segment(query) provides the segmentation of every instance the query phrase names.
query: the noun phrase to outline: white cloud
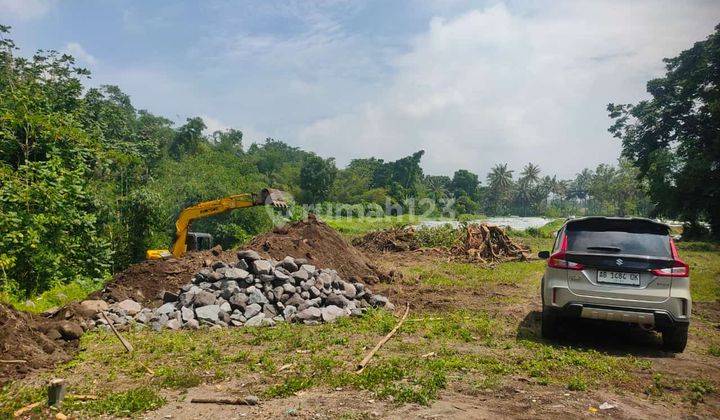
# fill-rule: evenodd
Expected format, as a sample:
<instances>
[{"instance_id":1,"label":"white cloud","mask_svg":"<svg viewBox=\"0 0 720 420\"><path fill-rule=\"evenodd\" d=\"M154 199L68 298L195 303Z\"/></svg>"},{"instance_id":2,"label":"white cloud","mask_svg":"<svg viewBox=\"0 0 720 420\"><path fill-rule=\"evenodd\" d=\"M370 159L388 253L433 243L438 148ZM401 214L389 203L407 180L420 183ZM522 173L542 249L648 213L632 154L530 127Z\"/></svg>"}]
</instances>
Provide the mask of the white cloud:
<instances>
[{"instance_id":1,"label":"white cloud","mask_svg":"<svg viewBox=\"0 0 720 420\"><path fill-rule=\"evenodd\" d=\"M0 0L0 10L3 15L22 20L28 20L38 18L43 16L49 12L53 6L55 2L54 0Z\"/></svg>"},{"instance_id":2,"label":"white cloud","mask_svg":"<svg viewBox=\"0 0 720 420\"><path fill-rule=\"evenodd\" d=\"M336 156L342 165L353 157L374 155L394 159L425 148L424 166L429 173L449 172L461 166L484 175L494 163L507 162L516 169L528 161L539 163L546 171L570 176L584 167L616 160L620 144L606 132L610 123L604 107L609 102L633 102L645 97L644 82L663 73L662 58L672 56L708 35L720 18L720 8L713 2L684 3L666 0L662 2L554 2L531 12L518 13L501 3L484 9L469 11L452 19L432 18L426 32L414 39L410 51L392 60L395 76L378 97L357 106L351 111L320 118L300 129L298 139L301 144L325 155Z\"/></svg>"},{"instance_id":3,"label":"white cloud","mask_svg":"<svg viewBox=\"0 0 720 420\"><path fill-rule=\"evenodd\" d=\"M204 134L209 135L217 131L225 130L231 127L223 122L216 118L211 117L207 115L200 115L205 124L206 128Z\"/></svg>"},{"instance_id":4,"label":"white cloud","mask_svg":"<svg viewBox=\"0 0 720 420\"><path fill-rule=\"evenodd\" d=\"M91 54L86 51L82 46L82 45L76 42L71 42L65 45L65 49L69 54L73 56L77 59L86 64L91 65L97 65L97 59Z\"/></svg>"}]
</instances>

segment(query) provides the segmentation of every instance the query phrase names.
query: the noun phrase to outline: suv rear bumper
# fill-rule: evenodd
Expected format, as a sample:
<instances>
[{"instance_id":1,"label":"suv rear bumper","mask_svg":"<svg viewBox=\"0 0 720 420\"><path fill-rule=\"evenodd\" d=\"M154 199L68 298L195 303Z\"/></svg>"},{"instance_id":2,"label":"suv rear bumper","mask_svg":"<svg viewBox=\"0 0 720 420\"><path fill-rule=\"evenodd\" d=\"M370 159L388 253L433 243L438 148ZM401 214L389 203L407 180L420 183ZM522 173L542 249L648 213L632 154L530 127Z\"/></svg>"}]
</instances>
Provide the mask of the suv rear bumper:
<instances>
[{"instance_id":1,"label":"suv rear bumper","mask_svg":"<svg viewBox=\"0 0 720 420\"><path fill-rule=\"evenodd\" d=\"M639 324L652 325L657 329L672 328L678 326L687 326L690 322L688 318L677 318L670 311L659 309L629 308L625 307L617 307L583 303L570 302L561 307L553 307L547 308L557 311L561 316L571 318L583 318Z\"/></svg>"}]
</instances>

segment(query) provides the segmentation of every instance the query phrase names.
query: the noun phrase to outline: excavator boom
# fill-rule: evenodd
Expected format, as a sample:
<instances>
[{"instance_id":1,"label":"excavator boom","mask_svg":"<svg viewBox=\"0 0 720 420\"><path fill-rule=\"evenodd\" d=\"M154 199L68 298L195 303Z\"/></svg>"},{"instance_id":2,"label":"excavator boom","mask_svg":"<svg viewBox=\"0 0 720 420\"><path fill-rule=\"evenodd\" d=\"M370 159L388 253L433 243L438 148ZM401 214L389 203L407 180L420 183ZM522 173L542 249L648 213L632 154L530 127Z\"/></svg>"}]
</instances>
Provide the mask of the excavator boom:
<instances>
[{"instance_id":1,"label":"excavator boom","mask_svg":"<svg viewBox=\"0 0 720 420\"><path fill-rule=\"evenodd\" d=\"M209 201L202 202L186 208L182 210L176 222L176 235L171 250L148 250L145 256L149 259L158 259L172 257L180 257L186 252L186 243L191 223L195 220L227 212L235 209L249 207L264 205L271 205L275 207L286 207L285 194L283 191L274 189L264 189L258 194L240 194Z\"/></svg>"}]
</instances>

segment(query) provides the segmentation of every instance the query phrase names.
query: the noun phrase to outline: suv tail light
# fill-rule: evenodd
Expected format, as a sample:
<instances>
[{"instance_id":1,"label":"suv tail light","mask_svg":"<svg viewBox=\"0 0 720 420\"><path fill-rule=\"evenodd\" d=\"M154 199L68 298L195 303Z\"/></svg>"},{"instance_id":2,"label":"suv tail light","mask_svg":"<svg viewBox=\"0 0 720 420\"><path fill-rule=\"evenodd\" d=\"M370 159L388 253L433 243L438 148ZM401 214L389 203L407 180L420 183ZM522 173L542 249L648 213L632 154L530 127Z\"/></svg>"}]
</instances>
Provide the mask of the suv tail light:
<instances>
[{"instance_id":1,"label":"suv tail light","mask_svg":"<svg viewBox=\"0 0 720 420\"><path fill-rule=\"evenodd\" d=\"M652 274L656 276L667 277L689 277L689 265L680 259L678 254L677 249L672 238L670 238L670 244L672 256L674 260L673 266L668 268L656 269L651 270Z\"/></svg>"},{"instance_id":2,"label":"suv tail light","mask_svg":"<svg viewBox=\"0 0 720 420\"><path fill-rule=\"evenodd\" d=\"M548 267L556 268L560 269L579 270L583 270L584 266L579 263L568 261L566 259L567 244L568 240L566 235L564 234L559 251L555 253L550 256L547 263Z\"/></svg>"}]
</instances>

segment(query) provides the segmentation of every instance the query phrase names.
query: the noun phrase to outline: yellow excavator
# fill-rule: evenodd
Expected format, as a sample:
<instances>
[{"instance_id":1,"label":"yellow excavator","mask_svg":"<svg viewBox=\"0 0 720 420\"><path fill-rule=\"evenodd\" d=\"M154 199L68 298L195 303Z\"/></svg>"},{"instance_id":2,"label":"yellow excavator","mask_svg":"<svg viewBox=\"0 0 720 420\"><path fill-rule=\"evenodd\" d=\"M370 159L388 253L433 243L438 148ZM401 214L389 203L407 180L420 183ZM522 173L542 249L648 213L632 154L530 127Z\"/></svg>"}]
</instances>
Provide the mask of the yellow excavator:
<instances>
[{"instance_id":1,"label":"yellow excavator","mask_svg":"<svg viewBox=\"0 0 720 420\"><path fill-rule=\"evenodd\" d=\"M147 250L146 255L147 259L155 260L174 257L179 258L187 251L194 251L212 248L212 236L206 233L194 232L189 231L192 221L198 219L224 213L235 209L265 205L283 208L288 206L285 200L286 193L276 189L264 189L258 194L240 194L209 201L202 202L182 210L176 222L176 235L170 250Z\"/></svg>"}]
</instances>

